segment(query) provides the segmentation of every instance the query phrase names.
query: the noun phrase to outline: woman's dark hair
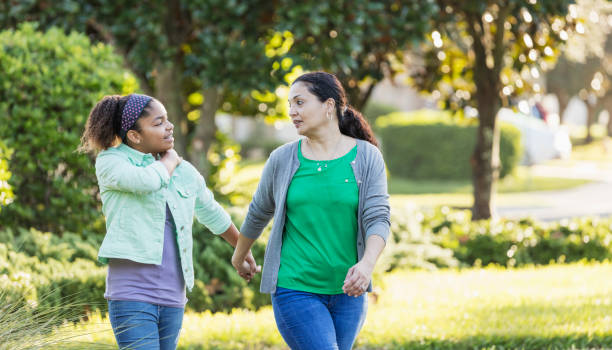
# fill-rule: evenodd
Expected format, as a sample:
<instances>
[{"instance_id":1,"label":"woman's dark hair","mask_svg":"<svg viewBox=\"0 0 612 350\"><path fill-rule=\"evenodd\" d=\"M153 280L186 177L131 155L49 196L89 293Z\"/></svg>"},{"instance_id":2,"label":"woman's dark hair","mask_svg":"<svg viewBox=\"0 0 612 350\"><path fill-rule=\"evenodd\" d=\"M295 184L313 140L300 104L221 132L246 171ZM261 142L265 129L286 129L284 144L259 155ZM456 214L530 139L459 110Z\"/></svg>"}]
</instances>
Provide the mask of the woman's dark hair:
<instances>
[{"instance_id":1,"label":"woman's dark hair","mask_svg":"<svg viewBox=\"0 0 612 350\"><path fill-rule=\"evenodd\" d=\"M306 84L309 91L315 95L321 102L325 102L331 97L335 102L336 113L341 134L367 141L378 147L378 142L376 140L369 124L359 111L356 110L348 104L345 91L340 82L335 75L324 72L312 72L301 75L293 83L301 82Z\"/></svg>"},{"instance_id":2,"label":"woman's dark hair","mask_svg":"<svg viewBox=\"0 0 612 350\"><path fill-rule=\"evenodd\" d=\"M125 140L121 140L120 134L122 113L129 96L109 95L100 100L92 109L89 115L84 132L81 138L81 144L78 151L85 152L96 152L107 149L113 146L120 140L125 142ZM149 114L150 101L143 111L142 116ZM131 129L141 131L138 120Z\"/></svg>"}]
</instances>

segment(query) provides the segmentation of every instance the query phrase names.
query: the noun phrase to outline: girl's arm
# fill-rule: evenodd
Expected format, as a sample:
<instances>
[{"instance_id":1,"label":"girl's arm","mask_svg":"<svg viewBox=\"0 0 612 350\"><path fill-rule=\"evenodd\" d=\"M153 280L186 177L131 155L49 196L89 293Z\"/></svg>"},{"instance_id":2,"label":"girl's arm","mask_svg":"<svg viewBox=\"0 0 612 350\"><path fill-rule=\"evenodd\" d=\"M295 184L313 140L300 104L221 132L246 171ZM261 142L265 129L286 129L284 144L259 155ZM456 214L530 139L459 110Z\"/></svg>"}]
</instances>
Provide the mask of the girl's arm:
<instances>
[{"instance_id":1,"label":"girl's arm","mask_svg":"<svg viewBox=\"0 0 612 350\"><path fill-rule=\"evenodd\" d=\"M180 158L173 149L172 152L166 152L162 159L144 167L140 167L132 164L127 160L119 155L111 153L102 153L97 157L95 166L97 179L100 187L127 192L142 193L148 193L156 191L167 185L171 174L176 167L180 162Z\"/></svg>"},{"instance_id":2,"label":"girl's arm","mask_svg":"<svg viewBox=\"0 0 612 350\"><path fill-rule=\"evenodd\" d=\"M231 222L231 218L223 208L216 201L211 191L205 185L204 179L200 178L202 183L201 188L196 197L195 215L199 222L205 225L214 234L218 234L229 243L232 247L236 246L240 234L235 225ZM262 269L257 265L255 260L250 251L247 250L242 261L241 268L239 272L240 276L249 282L254 275Z\"/></svg>"}]
</instances>

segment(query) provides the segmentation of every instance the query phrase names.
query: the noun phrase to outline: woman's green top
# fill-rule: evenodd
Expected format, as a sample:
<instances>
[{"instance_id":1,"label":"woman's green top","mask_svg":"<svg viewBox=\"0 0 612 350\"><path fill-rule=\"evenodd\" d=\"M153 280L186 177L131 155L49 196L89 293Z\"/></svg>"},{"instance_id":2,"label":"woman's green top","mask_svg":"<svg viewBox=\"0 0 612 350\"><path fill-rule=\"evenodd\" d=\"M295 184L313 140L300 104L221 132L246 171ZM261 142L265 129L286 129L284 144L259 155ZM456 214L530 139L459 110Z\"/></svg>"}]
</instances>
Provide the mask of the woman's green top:
<instances>
[{"instance_id":1,"label":"woman's green top","mask_svg":"<svg viewBox=\"0 0 612 350\"><path fill-rule=\"evenodd\" d=\"M299 168L293 177L287 193L286 210L286 219L281 252L280 267L277 285L284 288L322 294L341 294L344 281L349 268L357 262L356 236L358 229L357 216L359 193L351 163L355 159L357 152L356 146L342 157L327 161L316 161L305 158L301 153L301 140L298 146Z\"/></svg>"}]
</instances>

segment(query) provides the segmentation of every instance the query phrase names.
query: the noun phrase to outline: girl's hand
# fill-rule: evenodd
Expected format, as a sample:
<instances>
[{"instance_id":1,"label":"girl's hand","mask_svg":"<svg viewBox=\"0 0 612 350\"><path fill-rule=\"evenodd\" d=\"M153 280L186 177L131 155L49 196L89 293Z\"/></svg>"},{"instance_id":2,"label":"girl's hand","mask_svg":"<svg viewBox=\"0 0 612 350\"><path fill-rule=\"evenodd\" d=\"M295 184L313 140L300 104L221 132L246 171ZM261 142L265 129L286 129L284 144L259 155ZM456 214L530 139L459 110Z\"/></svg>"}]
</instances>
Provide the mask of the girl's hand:
<instances>
[{"instance_id":1,"label":"girl's hand","mask_svg":"<svg viewBox=\"0 0 612 350\"><path fill-rule=\"evenodd\" d=\"M171 162L172 165L173 163L175 167L179 165L182 160L182 159L174 149L170 149L160 154L161 156L161 160L167 160Z\"/></svg>"},{"instance_id":2,"label":"girl's hand","mask_svg":"<svg viewBox=\"0 0 612 350\"><path fill-rule=\"evenodd\" d=\"M349 269L343 285L343 290L347 295L356 297L360 296L365 293L369 285L374 265L367 262L362 260Z\"/></svg>"}]
</instances>

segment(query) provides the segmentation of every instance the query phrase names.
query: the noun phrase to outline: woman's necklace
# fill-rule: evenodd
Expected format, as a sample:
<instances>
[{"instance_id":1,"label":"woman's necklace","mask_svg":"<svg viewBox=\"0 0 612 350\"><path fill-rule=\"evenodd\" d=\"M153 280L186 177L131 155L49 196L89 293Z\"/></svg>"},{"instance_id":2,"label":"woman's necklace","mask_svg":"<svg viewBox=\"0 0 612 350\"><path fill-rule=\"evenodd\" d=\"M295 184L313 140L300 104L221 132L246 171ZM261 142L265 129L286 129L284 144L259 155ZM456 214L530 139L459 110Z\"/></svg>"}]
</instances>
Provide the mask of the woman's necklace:
<instances>
[{"instance_id":1,"label":"woman's necklace","mask_svg":"<svg viewBox=\"0 0 612 350\"><path fill-rule=\"evenodd\" d=\"M317 167L318 165L317 171L321 172L323 168L327 168L327 161L331 160L332 159L328 159L335 154L342 139L342 136L340 136L332 152L325 157L327 160L324 164L322 160L317 161ZM309 140L307 138L307 142L310 149L312 153L316 158L321 159L317 153L316 153Z\"/></svg>"}]
</instances>

